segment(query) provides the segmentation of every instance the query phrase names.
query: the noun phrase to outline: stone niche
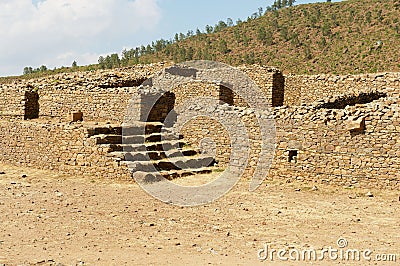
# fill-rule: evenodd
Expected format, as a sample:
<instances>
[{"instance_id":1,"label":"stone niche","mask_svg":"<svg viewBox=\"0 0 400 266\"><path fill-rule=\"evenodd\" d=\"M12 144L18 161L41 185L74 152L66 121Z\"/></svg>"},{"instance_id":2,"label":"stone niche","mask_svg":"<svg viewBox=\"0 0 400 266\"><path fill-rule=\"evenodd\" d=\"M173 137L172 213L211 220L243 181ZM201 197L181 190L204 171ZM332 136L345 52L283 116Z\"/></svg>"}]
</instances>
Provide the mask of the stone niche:
<instances>
[{"instance_id":1,"label":"stone niche","mask_svg":"<svg viewBox=\"0 0 400 266\"><path fill-rule=\"evenodd\" d=\"M83 112L79 111L75 112L71 112L69 115L68 120L71 122L83 121Z\"/></svg>"},{"instance_id":2,"label":"stone niche","mask_svg":"<svg viewBox=\"0 0 400 266\"><path fill-rule=\"evenodd\" d=\"M137 91L134 96L129 102L129 106L126 114L125 121L126 123L145 122L164 122L165 119L175 106L176 98L175 94L171 92L166 92L161 89L149 86L141 86Z\"/></svg>"},{"instance_id":3,"label":"stone niche","mask_svg":"<svg viewBox=\"0 0 400 266\"><path fill-rule=\"evenodd\" d=\"M39 95L37 92L33 91L26 91L25 94L25 99L24 114L24 118L25 120L39 118Z\"/></svg>"}]
</instances>

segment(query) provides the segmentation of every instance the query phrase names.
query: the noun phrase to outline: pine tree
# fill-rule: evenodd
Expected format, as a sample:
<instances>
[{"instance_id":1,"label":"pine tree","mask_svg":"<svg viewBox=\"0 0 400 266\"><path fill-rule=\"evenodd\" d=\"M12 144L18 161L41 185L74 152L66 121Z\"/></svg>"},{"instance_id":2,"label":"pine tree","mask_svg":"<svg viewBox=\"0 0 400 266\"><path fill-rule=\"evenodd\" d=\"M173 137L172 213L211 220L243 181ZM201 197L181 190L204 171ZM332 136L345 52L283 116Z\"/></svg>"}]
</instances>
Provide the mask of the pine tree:
<instances>
[{"instance_id":1,"label":"pine tree","mask_svg":"<svg viewBox=\"0 0 400 266\"><path fill-rule=\"evenodd\" d=\"M24 76L25 75L33 73L33 71L32 67L25 67L23 71Z\"/></svg>"},{"instance_id":2,"label":"pine tree","mask_svg":"<svg viewBox=\"0 0 400 266\"><path fill-rule=\"evenodd\" d=\"M229 50L227 44L225 40L221 40L219 44L219 49L221 53L225 54L229 53Z\"/></svg>"},{"instance_id":3,"label":"pine tree","mask_svg":"<svg viewBox=\"0 0 400 266\"><path fill-rule=\"evenodd\" d=\"M193 60L194 54L194 49L191 47L189 47L189 48L186 55L186 60Z\"/></svg>"},{"instance_id":4,"label":"pine tree","mask_svg":"<svg viewBox=\"0 0 400 266\"><path fill-rule=\"evenodd\" d=\"M263 12L264 12L262 7L259 7L258 10L258 15L260 18L263 14Z\"/></svg>"},{"instance_id":5,"label":"pine tree","mask_svg":"<svg viewBox=\"0 0 400 266\"><path fill-rule=\"evenodd\" d=\"M258 31L258 35L257 36L258 40L259 40L264 43L266 39L266 31L264 27L260 27Z\"/></svg>"},{"instance_id":6,"label":"pine tree","mask_svg":"<svg viewBox=\"0 0 400 266\"><path fill-rule=\"evenodd\" d=\"M206 33L209 34L213 32L213 27L209 25L206 25Z\"/></svg>"},{"instance_id":7,"label":"pine tree","mask_svg":"<svg viewBox=\"0 0 400 266\"><path fill-rule=\"evenodd\" d=\"M281 0L277 0L276 3L276 5L277 9L281 9L282 7L282 1Z\"/></svg>"},{"instance_id":8,"label":"pine tree","mask_svg":"<svg viewBox=\"0 0 400 266\"><path fill-rule=\"evenodd\" d=\"M234 26L233 20L230 18L229 19L228 17L227 22L228 27L230 27Z\"/></svg>"},{"instance_id":9,"label":"pine tree","mask_svg":"<svg viewBox=\"0 0 400 266\"><path fill-rule=\"evenodd\" d=\"M100 56L98 60L98 62L101 68L104 69L105 69L105 58L102 56Z\"/></svg>"}]
</instances>

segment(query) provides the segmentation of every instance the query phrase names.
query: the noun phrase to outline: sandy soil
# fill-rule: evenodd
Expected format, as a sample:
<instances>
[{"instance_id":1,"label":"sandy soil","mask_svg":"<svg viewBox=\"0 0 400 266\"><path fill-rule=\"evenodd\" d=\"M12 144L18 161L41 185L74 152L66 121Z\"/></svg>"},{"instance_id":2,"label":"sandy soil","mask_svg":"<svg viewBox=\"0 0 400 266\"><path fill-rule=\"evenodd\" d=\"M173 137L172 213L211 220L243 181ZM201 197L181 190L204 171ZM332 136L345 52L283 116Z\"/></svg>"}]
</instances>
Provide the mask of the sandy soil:
<instances>
[{"instance_id":1,"label":"sandy soil","mask_svg":"<svg viewBox=\"0 0 400 266\"><path fill-rule=\"evenodd\" d=\"M266 182L255 192L247 192L248 182L244 179L226 196L209 205L197 207L178 207L165 204L154 199L133 183L119 181L82 179L78 177L64 176L49 172L0 164L0 187L0 264L11 265L268 265L383 265L398 265L400 258L400 191L372 191L373 197L366 196L368 190L318 185L317 191L312 189L313 184L287 183L278 180ZM341 250L353 249L372 250L371 261L350 262L345 260L329 260L326 255L324 261L292 261L284 263L276 257L272 263L269 258L263 262L258 259L258 251L267 245L269 249L304 250L311 249L338 248L337 242L338 238L345 238L349 245ZM374 259L376 254L396 254L397 262L379 263ZM185 183L210 179L210 176L196 176L177 181Z\"/></svg>"}]
</instances>

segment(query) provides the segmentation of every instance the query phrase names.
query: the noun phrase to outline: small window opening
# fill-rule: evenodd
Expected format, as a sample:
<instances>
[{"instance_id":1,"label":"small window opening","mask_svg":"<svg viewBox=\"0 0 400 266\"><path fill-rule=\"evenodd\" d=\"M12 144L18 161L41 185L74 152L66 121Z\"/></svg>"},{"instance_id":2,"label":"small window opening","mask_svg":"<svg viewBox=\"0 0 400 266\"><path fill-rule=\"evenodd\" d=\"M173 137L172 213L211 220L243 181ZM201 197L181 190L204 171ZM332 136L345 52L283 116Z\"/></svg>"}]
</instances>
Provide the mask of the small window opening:
<instances>
[{"instance_id":1,"label":"small window opening","mask_svg":"<svg viewBox=\"0 0 400 266\"><path fill-rule=\"evenodd\" d=\"M297 161L298 151L296 150L289 150L289 153L288 162L292 162L296 163Z\"/></svg>"}]
</instances>

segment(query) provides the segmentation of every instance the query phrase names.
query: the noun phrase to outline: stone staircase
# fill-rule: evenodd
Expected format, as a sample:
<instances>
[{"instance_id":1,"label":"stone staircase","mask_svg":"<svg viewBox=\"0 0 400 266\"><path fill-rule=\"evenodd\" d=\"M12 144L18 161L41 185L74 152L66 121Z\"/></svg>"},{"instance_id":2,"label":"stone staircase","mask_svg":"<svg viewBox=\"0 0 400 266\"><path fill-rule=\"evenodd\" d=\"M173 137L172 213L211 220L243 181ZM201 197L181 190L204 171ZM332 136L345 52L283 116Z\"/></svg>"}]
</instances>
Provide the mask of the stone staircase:
<instances>
[{"instance_id":1,"label":"stone staircase","mask_svg":"<svg viewBox=\"0 0 400 266\"><path fill-rule=\"evenodd\" d=\"M96 144L103 148L108 154L107 156L111 157L121 165L126 165L133 173L137 172L158 173L170 180L181 177L197 174L204 174L211 173L216 165L215 159L211 156L203 155L196 150L188 146L181 136L178 138L167 128L160 122L139 122L134 125L127 127L116 126L96 127L90 130L91 138L95 139Z\"/></svg>"}]
</instances>

